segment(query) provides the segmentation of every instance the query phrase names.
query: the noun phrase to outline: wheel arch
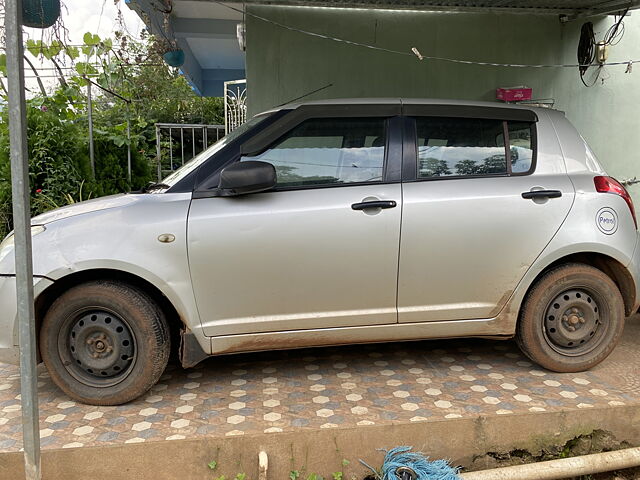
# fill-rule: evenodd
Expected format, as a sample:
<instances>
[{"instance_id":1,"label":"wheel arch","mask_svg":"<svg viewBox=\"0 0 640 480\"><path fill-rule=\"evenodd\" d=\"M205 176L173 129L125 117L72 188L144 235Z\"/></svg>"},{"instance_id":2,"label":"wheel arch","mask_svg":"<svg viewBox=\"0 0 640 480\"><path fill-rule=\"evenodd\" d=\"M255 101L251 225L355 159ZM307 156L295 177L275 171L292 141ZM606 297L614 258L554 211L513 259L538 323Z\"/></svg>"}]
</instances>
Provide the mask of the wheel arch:
<instances>
[{"instance_id":1,"label":"wheel arch","mask_svg":"<svg viewBox=\"0 0 640 480\"><path fill-rule=\"evenodd\" d=\"M621 262L610 256L599 252L577 252L558 258L541 270L530 283L523 298L526 298L530 291L540 278L550 270L564 264L573 263L579 263L592 266L600 270L612 279L618 288L623 298L625 310L625 314L628 316L634 313L633 309L636 303L636 287L635 282L630 272Z\"/></svg>"},{"instance_id":2,"label":"wheel arch","mask_svg":"<svg viewBox=\"0 0 640 480\"><path fill-rule=\"evenodd\" d=\"M173 345L179 345L180 332L186 323L168 297L156 286L148 280L132 273L120 270L103 268L73 272L56 280L48 287L39 294L35 301L35 312L36 334L39 335L43 320L47 312L55 300L64 292L75 286L91 281L100 280L109 280L118 281L143 291L162 309L165 314L170 327L171 340ZM38 346L38 359L40 360L39 344Z\"/></svg>"}]
</instances>

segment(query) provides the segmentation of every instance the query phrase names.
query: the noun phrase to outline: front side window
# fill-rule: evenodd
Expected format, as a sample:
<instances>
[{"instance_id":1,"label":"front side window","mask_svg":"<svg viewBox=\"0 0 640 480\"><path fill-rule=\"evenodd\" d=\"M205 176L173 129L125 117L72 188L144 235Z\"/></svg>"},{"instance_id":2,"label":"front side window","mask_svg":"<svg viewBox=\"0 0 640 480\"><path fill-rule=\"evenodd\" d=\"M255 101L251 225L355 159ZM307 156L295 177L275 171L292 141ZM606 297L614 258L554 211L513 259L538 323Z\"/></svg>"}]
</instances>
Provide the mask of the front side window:
<instances>
[{"instance_id":1,"label":"front side window","mask_svg":"<svg viewBox=\"0 0 640 480\"><path fill-rule=\"evenodd\" d=\"M259 155L242 157L240 161L257 160L273 164L276 169L278 187L316 186L354 183L381 182L383 178L385 151L385 120L381 118L323 118L307 120L297 126L277 141L268 149Z\"/></svg>"},{"instance_id":2,"label":"front side window","mask_svg":"<svg viewBox=\"0 0 640 480\"><path fill-rule=\"evenodd\" d=\"M530 170L533 160L531 125L527 123L487 119L426 117L416 118L418 150L418 178L426 178L456 176L470 176L503 175L514 173L525 173ZM509 145L505 148L505 125L508 130Z\"/></svg>"},{"instance_id":3,"label":"front side window","mask_svg":"<svg viewBox=\"0 0 640 480\"><path fill-rule=\"evenodd\" d=\"M254 117L233 131L205 150L200 153L176 170L162 180L162 184L166 185L169 187L173 186L198 168L210 158L243 134L264 121L269 118L270 114L265 114Z\"/></svg>"}]
</instances>

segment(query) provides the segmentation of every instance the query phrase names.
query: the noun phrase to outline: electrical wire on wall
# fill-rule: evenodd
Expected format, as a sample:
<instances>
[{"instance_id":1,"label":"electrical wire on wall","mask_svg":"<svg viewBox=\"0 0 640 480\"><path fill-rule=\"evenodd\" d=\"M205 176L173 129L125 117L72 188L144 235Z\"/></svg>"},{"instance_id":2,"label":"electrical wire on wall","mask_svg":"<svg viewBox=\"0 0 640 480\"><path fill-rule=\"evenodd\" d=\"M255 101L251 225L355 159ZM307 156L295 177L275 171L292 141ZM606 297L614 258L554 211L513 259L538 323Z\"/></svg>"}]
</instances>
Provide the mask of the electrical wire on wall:
<instances>
[{"instance_id":1,"label":"electrical wire on wall","mask_svg":"<svg viewBox=\"0 0 640 480\"><path fill-rule=\"evenodd\" d=\"M618 20L609 28L605 34L604 39L605 45L614 45L618 44L624 35L625 27L623 20L627 14L629 9L627 8L622 14Z\"/></svg>"},{"instance_id":2,"label":"electrical wire on wall","mask_svg":"<svg viewBox=\"0 0 640 480\"><path fill-rule=\"evenodd\" d=\"M554 64L538 64L504 63L495 62L466 60L454 58L441 57L430 55L424 55L415 47L405 50L397 50L337 37L322 33L301 29L290 25L284 24L242 9L234 7L226 3L216 0L209 0L212 2L241 14L247 17L251 17L284 29L309 36L319 38L349 45L397 55L414 57L421 61L425 60L430 61L437 61L468 65L514 68L577 68L588 67L592 65L593 61L584 63ZM631 59L627 61L605 62L600 64L601 67L608 66L627 66L626 73L631 73L631 68L634 63L640 63L640 59ZM620 32L612 37L615 37L612 41L618 42L620 38ZM618 30L623 26L620 24ZM623 15L618 22L622 20Z\"/></svg>"},{"instance_id":3,"label":"electrical wire on wall","mask_svg":"<svg viewBox=\"0 0 640 480\"><path fill-rule=\"evenodd\" d=\"M584 85L588 87L593 85L597 81L598 73L594 81L591 85L586 84L584 77L589 68L595 60L595 35L593 29L593 22L587 22L582 25L578 48L577 56L580 79Z\"/></svg>"},{"instance_id":4,"label":"electrical wire on wall","mask_svg":"<svg viewBox=\"0 0 640 480\"><path fill-rule=\"evenodd\" d=\"M627 8L606 32L601 42L596 43L592 22L587 22L582 25L577 54L579 74L581 82L587 87L593 86L601 77L603 69L606 64L607 50L609 46L618 44L624 35L625 28L623 20L627 14L629 9ZM591 83L585 81L585 74L597 59L597 70ZM626 73L630 72L629 66ZM633 61L628 64L632 65Z\"/></svg>"}]
</instances>

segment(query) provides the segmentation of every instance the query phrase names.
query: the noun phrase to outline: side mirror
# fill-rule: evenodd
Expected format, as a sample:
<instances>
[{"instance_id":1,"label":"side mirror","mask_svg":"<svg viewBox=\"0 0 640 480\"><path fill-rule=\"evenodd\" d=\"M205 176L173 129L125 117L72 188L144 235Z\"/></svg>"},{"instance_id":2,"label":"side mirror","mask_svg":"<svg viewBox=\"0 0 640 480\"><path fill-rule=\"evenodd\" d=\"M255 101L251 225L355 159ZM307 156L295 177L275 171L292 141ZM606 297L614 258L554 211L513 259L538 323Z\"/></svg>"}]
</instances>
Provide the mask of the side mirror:
<instances>
[{"instance_id":1,"label":"side mirror","mask_svg":"<svg viewBox=\"0 0 640 480\"><path fill-rule=\"evenodd\" d=\"M219 187L221 196L233 196L259 192L268 190L274 187L277 182L277 176L275 168L272 164L260 161L244 161L242 162L237 162L223 169L220 174Z\"/></svg>"}]
</instances>

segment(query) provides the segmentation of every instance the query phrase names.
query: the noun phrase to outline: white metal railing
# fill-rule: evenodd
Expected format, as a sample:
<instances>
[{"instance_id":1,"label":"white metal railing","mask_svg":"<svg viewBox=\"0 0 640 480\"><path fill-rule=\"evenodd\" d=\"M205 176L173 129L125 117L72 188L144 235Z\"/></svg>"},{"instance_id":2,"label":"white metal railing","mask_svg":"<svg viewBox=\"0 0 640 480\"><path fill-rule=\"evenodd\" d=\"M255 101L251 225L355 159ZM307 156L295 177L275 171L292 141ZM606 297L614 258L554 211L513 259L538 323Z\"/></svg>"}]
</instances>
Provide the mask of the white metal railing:
<instances>
[{"instance_id":1,"label":"white metal railing","mask_svg":"<svg viewBox=\"0 0 640 480\"><path fill-rule=\"evenodd\" d=\"M225 133L227 134L247 121L247 84L246 79L224 82L224 101L225 123Z\"/></svg>"},{"instance_id":2,"label":"white metal railing","mask_svg":"<svg viewBox=\"0 0 640 480\"><path fill-rule=\"evenodd\" d=\"M225 132L225 125L156 123L156 164L158 181L181 166L224 136Z\"/></svg>"}]
</instances>

